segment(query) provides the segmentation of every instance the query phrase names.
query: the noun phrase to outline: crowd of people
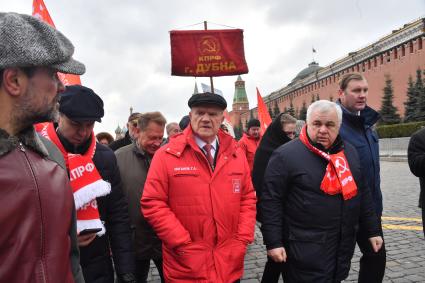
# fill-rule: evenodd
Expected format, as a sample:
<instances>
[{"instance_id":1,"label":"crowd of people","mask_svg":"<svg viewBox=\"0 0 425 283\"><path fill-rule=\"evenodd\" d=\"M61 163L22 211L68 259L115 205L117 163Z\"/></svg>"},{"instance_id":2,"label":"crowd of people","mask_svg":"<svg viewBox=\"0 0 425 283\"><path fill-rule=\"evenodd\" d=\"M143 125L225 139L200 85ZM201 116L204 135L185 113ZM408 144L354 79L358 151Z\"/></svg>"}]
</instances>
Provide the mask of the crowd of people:
<instances>
[{"instance_id":1,"label":"crowd of people","mask_svg":"<svg viewBox=\"0 0 425 283\"><path fill-rule=\"evenodd\" d=\"M381 221L383 207L381 190L378 139L373 127L379 119L379 113L367 106L368 82L360 73L348 73L341 79L337 103L319 99L308 107L306 122L299 127L298 121L289 114L280 113L262 134L258 119L249 120L245 134L239 141L227 133L227 127L223 123L227 103L222 96L209 93L193 94L187 102L189 114L179 122L168 123L161 112L132 113L128 119L126 137L115 141L109 133L94 133L95 122L100 122L105 113L102 99L93 89L82 85L64 86L56 73L83 74L86 66L72 58L74 46L62 33L31 16L13 13L0 13L0 183L1 191L0 282L147 282L151 261L156 265L162 282L241 282L247 245L253 242L256 222L260 225L266 247L267 260L261 282L277 282L282 275L284 282L340 282L347 277L356 242L361 251L359 282L382 282L387 261ZM416 175L423 178L425 154L424 132L420 132L412 138L409 154L409 164ZM38 134L33 125L39 123Z\"/></svg>"}]
</instances>

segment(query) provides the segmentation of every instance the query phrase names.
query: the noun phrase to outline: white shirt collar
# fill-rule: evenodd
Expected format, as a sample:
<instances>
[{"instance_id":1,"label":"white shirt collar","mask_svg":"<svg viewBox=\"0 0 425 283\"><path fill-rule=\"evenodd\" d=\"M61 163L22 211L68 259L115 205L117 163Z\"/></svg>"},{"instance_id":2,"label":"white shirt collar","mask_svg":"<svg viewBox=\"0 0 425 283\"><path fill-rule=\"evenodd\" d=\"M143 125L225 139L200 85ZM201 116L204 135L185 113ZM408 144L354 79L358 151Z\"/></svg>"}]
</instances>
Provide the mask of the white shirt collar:
<instances>
[{"instance_id":1,"label":"white shirt collar","mask_svg":"<svg viewBox=\"0 0 425 283\"><path fill-rule=\"evenodd\" d=\"M203 149L203 148L207 143L198 137L199 136L194 135L195 141L198 146L202 149ZM217 148L218 140L217 135L214 140L211 144L213 152L214 150L214 153Z\"/></svg>"}]
</instances>

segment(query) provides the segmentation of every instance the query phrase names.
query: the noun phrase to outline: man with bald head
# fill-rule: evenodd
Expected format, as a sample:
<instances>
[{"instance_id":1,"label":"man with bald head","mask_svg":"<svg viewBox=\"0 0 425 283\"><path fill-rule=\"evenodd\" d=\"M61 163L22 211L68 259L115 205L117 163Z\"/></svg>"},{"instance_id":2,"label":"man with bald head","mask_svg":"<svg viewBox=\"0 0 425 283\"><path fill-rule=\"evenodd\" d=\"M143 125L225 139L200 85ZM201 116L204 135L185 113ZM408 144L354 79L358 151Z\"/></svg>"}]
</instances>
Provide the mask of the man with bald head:
<instances>
[{"instance_id":1,"label":"man with bald head","mask_svg":"<svg viewBox=\"0 0 425 283\"><path fill-rule=\"evenodd\" d=\"M358 156L354 147L340 138L339 131L342 119L342 111L338 105L330 101L320 100L310 105L307 111L307 125L303 127L299 138L287 143L274 151L267 166L260 208L263 222L261 228L269 257L276 262L287 262L283 267L284 282L340 282L348 276L350 263L354 251L356 230L359 225L366 231L371 249L378 252L383 242L379 232L378 224L371 200L370 193L365 184Z\"/></svg>"}]
</instances>

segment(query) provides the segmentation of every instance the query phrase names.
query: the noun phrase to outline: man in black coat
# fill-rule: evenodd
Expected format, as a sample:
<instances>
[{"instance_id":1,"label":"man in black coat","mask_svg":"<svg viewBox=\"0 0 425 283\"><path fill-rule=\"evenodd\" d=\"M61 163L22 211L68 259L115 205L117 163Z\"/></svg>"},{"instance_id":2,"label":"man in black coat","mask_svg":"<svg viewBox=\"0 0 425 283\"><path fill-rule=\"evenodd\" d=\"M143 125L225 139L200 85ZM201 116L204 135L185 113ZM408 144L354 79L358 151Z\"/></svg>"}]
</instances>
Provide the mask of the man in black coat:
<instances>
[{"instance_id":1,"label":"man in black coat","mask_svg":"<svg viewBox=\"0 0 425 283\"><path fill-rule=\"evenodd\" d=\"M425 235L425 196L424 198L425 192L425 129L420 129L412 135L409 142L408 151L408 161L411 172L416 176L419 177L420 185L419 207L421 207L422 211L422 217L424 237Z\"/></svg>"},{"instance_id":2,"label":"man in black coat","mask_svg":"<svg viewBox=\"0 0 425 283\"><path fill-rule=\"evenodd\" d=\"M379 140L376 132L373 127L376 122L380 119L380 114L367 105L368 89L368 83L364 77L358 73L348 73L343 76L339 83L339 99L336 103L341 106L343 114L342 124L340 130L340 135L343 140L352 144L357 150L362 168L368 168L364 172L364 176L371 194L372 200L379 224L380 230L380 235L383 237L381 218L383 210L383 202L380 181ZM360 261L360 266L358 283L379 283L383 281L386 265L386 252L385 243L377 254L370 248L368 235L360 228L357 235L357 243L362 254Z\"/></svg>"},{"instance_id":3,"label":"man in black coat","mask_svg":"<svg viewBox=\"0 0 425 283\"><path fill-rule=\"evenodd\" d=\"M296 119L288 114L281 113L274 119L265 132L255 154L252 176L252 181L256 191L257 201L257 220L261 223L261 216L259 207L261 199L262 189L265 171L270 158L274 150L280 146L292 140L295 136ZM278 282L281 273L283 272L284 264L275 262L269 257L267 257L267 261L263 272L262 281L260 282L269 283Z\"/></svg>"},{"instance_id":4,"label":"man in black coat","mask_svg":"<svg viewBox=\"0 0 425 283\"><path fill-rule=\"evenodd\" d=\"M67 87L61 97L59 109L60 113L58 124L53 131L47 130L48 136L58 147L64 156L70 175L71 183L79 175L70 170L72 154L90 157L102 180L109 184L110 190L106 195L100 196L96 195L95 201L87 205L97 209L100 221L104 225L102 232L78 235L81 257L80 261L86 283L114 283L114 272L112 263L111 252L114 260L114 265L117 276L122 282L135 282L134 254L131 239L131 235L127 203L121 187L121 181L116 159L113 151L107 147L95 141L93 130L95 121L100 122L104 114L102 99L90 89L79 85ZM80 220L82 224L87 219L79 217L79 210L77 210L77 228ZM85 166L86 170L94 170L92 168ZM74 197L77 201L74 187Z\"/></svg>"},{"instance_id":5,"label":"man in black coat","mask_svg":"<svg viewBox=\"0 0 425 283\"><path fill-rule=\"evenodd\" d=\"M383 243L379 230L369 191L365 185L358 156L354 147L340 139L338 134L342 119L342 112L339 106L329 101L319 100L309 106L307 113L307 125L302 129L300 137L280 147L273 153L266 170L260 208L262 215L262 231L269 256L276 262L285 262L284 282L340 282L348 276L351 259L354 253L356 232L360 226L368 232L370 242L375 252L379 251Z\"/></svg>"}]
</instances>

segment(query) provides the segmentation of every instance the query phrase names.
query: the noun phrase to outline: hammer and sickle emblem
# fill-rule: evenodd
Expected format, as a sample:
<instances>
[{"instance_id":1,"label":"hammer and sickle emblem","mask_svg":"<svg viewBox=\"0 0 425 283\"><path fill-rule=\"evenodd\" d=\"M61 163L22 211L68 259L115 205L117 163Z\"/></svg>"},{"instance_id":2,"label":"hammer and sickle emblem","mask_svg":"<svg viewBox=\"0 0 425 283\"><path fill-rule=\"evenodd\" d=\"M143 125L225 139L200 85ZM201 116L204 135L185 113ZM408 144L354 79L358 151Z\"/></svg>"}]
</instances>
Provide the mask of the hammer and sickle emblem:
<instances>
[{"instance_id":1,"label":"hammer and sickle emblem","mask_svg":"<svg viewBox=\"0 0 425 283\"><path fill-rule=\"evenodd\" d=\"M341 157L337 157L335 162L335 166L338 171L339 176L340 178L342 174L348 171L349 171L349 169L347 165L345 160Z\"/></svg>"},{"instance_id":2,"label":"hammer and sickle emblem","mask_svg":"<svg viewBox=\"0 0 425 283\"><path fill-rule=\"evenodd\" d=\"M220 45L218 41L215 37L211 36L204 36L201 40L199 44L199 49L202 55L203 54L209 54L216 53L220 51Z\"/></svg>"}]
</instances>

